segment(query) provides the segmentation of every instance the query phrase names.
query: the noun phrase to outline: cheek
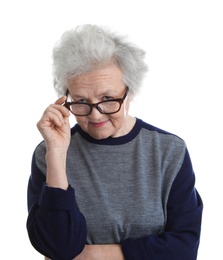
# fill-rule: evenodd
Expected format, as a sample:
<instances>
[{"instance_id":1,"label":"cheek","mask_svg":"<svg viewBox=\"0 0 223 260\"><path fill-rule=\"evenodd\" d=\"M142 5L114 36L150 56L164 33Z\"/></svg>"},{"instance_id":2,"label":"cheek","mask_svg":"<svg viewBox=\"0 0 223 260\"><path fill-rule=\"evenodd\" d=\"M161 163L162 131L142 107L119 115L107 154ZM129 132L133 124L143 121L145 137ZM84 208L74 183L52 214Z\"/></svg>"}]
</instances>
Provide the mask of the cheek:
<instances>
[{"instance_id":1,"label":"cheek","mask_svg":"<svg viewBox=\"0 0 223 260\"><path fill-rule=\"evenodd\" d=\"M86 127L87 121L87 117L80 117L76 116L76 120L79 125L83 128L85 125Z\"/></svg>"},{"instance_id":2,"label":"cheek","mask_svg":"<svg viewBox=\"0 0 223 260\"><path fill-rule=\"evenodd\" d=\"M124 107L124 105L121 110L116 114L111 115L111 118L110 118L113 125L115 126L119 126L123 124L127 115L127 111Z\"/></svg>"}]
</instances>

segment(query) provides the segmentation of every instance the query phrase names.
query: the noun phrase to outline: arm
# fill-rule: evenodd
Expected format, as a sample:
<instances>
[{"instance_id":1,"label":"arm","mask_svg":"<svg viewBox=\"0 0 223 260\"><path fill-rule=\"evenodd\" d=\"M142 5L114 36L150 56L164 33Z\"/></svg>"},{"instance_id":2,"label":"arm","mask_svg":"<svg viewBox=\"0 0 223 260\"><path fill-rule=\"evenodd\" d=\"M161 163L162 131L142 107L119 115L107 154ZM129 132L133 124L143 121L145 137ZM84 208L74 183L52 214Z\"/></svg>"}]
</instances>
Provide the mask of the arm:
<instances>
[{"instance_id":1,"label":"arm","mask_svg":"<svg viewBox=\"0 0 223 260\"><path fill-rule=\"evenodd\" d=\"M75 260L118 260L124 260L124 257L122 251L121 246L116 244L112 244L108 245L86 245L84 249L81 254L76 257Z\"/></svg>"},{"instance_id":2,"label":"arm","mask_svg":"<svg viewBox=\"0 0 223 260\"><path fill-rule=\"evenodd\" d=\"M81 254L76 257L75 260L90 259L98 259L96 260L105 259L129 260L142 259L142 260L151 259L157 260L164 259L177 260L179 259L192 260L196 259L199 242L200 234L202 207L202 202L200 197L195 188L194 189L195 178L189 156L188 152L186 152L184 162L174 182L169 196L167 208L167 221L164 232L160 234L149 235L149 236L139 239L134 240L130 238L122 242L122 248L118 245L101 245L85 246L85 247Z\"/></svg>"},{"instance_id":3,"label":"arm","mask_svg":"<svg viewBox=\"0 0 223 260\"><path fill-rule=\"evenodd\" d=\"M81 252L86 242L86 224L83 215L78 211L75 200L75 195L74 191L70 186L66 191L59 188L53 188L46 186L44 176L37 167L35 161L35 157L33 157L32 168L32 174L29 181L28 190L28 203L29 215L27 221L27 229L30 240L35 249L42 254L54 259L72 259Z\"/></svg>"},{"instance_id":4,"label":"arm","mask_svg":"<svg viewBox=\"0 0 223 260\"><path fill-rule=\"evenodd\" d=\"M150 235L146 237L134 240L130 238L122 242L122 247L125 259L130 260L139 259L144 260L155 259L167 259L176 260L180 259L191 260L196 260L200 236L201 221L202 209L203 207L201 199L194 187L195 178L188 152L186 152L185 158L182 166L172 186L168 200L167 211L167 221L164 232L159 234Z\"/></svg>"},{"instance_id":5,"label":"arm","mask_svg":"<svg viewBox=\"0 0 223 260\"><path fill-rule=\"evenodd\" d=\"M72 259L82 251L86 242L86 225L84 217L79 211L76 204L74 190L69 186L67 181L65 164L67 148L69 143L69 135L70 129L67 117L69 113L66 109L59 104L63 102L63 98L56 102L56 104L49 107L45 112L38 124L39 129L44 138L46 145L46 151L47 177L45 177L36 164L35 153L32 162L32 173L29 181L28 190L28 203L29 215L27 221L27 228L30 240L33 246L42 254L53 259Z\"/></svg>"}]
</instances>

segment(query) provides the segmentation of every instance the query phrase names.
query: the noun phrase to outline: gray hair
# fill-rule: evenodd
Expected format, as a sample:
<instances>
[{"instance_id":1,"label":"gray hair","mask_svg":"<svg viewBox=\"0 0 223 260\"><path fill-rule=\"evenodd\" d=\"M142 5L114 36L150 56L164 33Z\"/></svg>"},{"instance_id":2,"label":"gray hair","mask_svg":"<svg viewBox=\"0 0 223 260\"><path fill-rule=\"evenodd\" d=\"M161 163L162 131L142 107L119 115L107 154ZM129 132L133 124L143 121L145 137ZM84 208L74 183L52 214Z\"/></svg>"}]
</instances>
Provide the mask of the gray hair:
<instances>
[{"instance_id":1,"label":"gray hair","mask_svg":"<svg viewBox=\"0 0 223 260\"><path fill-rule=\"evenodd\" d=\"M137 94L144 78L148 70L148 68L144 61L145 51L137 47L133 44L127 41L126 37L118 35L117 33L111 32L108 28L87 24L65 32L55 46L53 50L53 71L54 87L58 95L65 95L67 88L67 82L68 78L75 77L106 66L112 63L116 64L123 72L123 83L129 87L130 91L133 95Z\"/></svg>"}]
</instances>

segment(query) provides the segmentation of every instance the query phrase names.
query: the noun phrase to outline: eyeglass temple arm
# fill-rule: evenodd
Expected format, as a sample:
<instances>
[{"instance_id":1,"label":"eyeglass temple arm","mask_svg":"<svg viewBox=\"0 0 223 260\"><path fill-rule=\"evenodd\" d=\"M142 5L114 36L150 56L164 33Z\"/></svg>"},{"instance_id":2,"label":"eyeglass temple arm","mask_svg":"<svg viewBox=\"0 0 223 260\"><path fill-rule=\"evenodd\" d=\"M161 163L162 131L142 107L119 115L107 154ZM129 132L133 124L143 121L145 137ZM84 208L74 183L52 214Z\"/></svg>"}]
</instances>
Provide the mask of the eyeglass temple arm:
<instances>
[{"instance_id":1,"label":"eyeglass temple arm","mask_svg":"<svg viewBox=\"0 0 223 260\"><path fill-rule=\"evenodd\" d=\"M67 88L65 95L66 96L68 97L69 94L69 90Z\"/></svg>"},{"instance_id":2,"label":"eyeglass temple arm","mask_svg":"<svg viewBox=\"0 0 223 260\"><path fill-rule=\"evenodd\" d=\"M67 103L68 96L69 94L69 90L67 89L65 94L66 98L65 102L63 103L63 107L64 105L68 110L69 108L69 107Z\"/></svg>"}]
</instances>

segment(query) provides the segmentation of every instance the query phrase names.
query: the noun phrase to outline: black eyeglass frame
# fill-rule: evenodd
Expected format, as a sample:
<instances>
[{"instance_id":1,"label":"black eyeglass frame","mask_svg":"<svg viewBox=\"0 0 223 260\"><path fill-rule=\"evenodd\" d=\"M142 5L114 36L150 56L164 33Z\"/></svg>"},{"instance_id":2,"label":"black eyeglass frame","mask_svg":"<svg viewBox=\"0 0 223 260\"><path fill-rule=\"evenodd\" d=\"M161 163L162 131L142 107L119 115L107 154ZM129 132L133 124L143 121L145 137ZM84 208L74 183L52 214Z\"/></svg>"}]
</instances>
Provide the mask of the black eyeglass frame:
<instances>
[{"instance_id":1,"label":"black eyeglass frame","mask_svg":"<svg viewBox=\"0 0 223 260\"><path fill-rule=\"evenodd\" d=\"M127 89L123 97L121 98L112 99L98 102L96 103L90 104L92 103L86 103L74 102L70 102L66 100L64 104L62 105L64 106L73 114L76 116L89 116L87 115L91 114L92 110L94 107L102 114L114 114L120 111L122 105L124 101L128 94L129 90L128 86ZM107 103L108 102L118 102L120 104L119 109L114 112L109 113L103 112L99 106L99 105L103 103ZM71 109L70 108L71 104L72 105L75 104L81 104L88 105L90 108L89 113L82 115L84 114L79 114L73 113ZM68 98L69 92L69 90L67 90L66 93L67 98Z\"/></svg>"}]
</instances>

